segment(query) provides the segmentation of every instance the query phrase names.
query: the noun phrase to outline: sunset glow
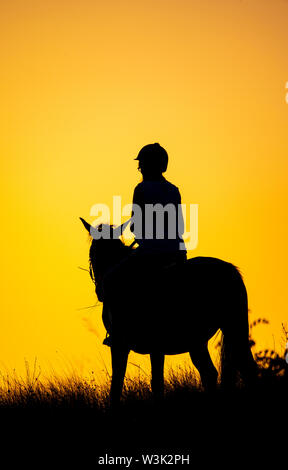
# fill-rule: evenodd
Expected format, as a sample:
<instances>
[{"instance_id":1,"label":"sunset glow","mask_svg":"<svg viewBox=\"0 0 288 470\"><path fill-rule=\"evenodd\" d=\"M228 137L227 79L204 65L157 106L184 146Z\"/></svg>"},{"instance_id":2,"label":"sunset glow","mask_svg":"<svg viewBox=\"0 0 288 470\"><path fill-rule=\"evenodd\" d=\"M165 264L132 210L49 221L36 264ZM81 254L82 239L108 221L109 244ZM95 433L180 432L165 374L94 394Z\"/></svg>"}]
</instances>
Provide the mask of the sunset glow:
<instances>
[{"instance_id":1,"label":"sunset glow","mask_svg":"<svg viewBox=\"0 0 288 470\"><path fill-rule=\"evenodd\" d=\"M243 275L248 292L251 319L267 318L271 325L256 327L255 336L260 346L281 348L281 324L287 322L287 244L288 105L286 100L288 75L288 5L287 1L249 0L192 0L99 1L83 0L19 1L1 3L0 27L1 47L1 179L2 217L1 240L1 341L0 370L24 370L24 358L33 363L36 356L44 374L93 371L104 379L110 366L109 349L101 344L105 335L101 319L102 303L90 309L97 301L89 274L77 267L88 268L89 241L79 219L80 215L92 223L91 207L98 202L112 206L112 196L121 194L123 205L131 202L133 191L141 176L133 159L144 144L158 142L168 151L169 163L166 178L180 188L183 203L199 205L199 236L197 248L187 254L218 257L237 265ZM148 372L150 367L148 358L131 354L131 360ZM187 360L184 356L168 359L167 364L180 364ZM129 364L129 374L139 373L135 365ZM129 285L122 296L129 296Z\"/></svg>"}]
</instances>

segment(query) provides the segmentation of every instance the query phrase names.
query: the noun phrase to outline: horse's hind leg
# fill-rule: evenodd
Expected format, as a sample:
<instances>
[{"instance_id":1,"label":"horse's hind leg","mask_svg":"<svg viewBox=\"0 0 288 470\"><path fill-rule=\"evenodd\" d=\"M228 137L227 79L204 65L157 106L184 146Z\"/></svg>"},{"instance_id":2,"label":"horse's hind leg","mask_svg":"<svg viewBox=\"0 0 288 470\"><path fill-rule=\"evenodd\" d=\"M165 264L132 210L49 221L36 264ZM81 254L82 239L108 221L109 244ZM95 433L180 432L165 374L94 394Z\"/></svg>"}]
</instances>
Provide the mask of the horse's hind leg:
<instances>
[{"instance_id":1,"label":"horse's hind leg","mask_svg":"<svg viewBox=\"0 0 288 470\"><path fill-rule=\"evenodd\" d=\"M192 349L189 353L192 361L195 366L199 371L203 387L207 391L211 391L215 390L217 383L218 372L214 366L209 353L208 349L207 344L201 344L203 345L198 345Z\"/></svg>"},{"instance_id":2,"label":"horse's hind leg","mask_svg":"<svg viewBox=\"0 0 288 470\"><path fill-rule=\"evenodd\" d=\"M151 386L153 394L156 400L162 399L164 394L164 361L165 357L164 354L158 352L154 352L150 354L151 366Z\"/></svg>"}]
</instances>

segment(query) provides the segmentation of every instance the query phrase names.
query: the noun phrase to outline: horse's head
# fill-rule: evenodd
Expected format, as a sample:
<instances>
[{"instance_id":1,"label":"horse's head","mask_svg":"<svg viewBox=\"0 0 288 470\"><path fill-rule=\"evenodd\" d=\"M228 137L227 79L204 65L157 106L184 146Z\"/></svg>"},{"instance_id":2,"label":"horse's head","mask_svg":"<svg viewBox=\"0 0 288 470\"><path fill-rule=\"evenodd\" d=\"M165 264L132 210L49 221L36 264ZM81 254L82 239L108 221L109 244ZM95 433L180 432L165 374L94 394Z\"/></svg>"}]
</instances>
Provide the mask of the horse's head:
<instances>
[{"instance_id":1,"label":"horse's head","mask_svg":"<svg viewBox=\"0 0 288 470\"><path fill-rule=\"evenodd\" d=\"M99 224L98 226L94 227L82 218L80 218L84 226L91 236L91 243L89 255L90 267L90 275L96 286L102 279L106 271L111 267L116 264L127 255L130 250L119 238L130 221L130 219L123 224L117 227L106 224Z\"/></svg>"}]
</instances>

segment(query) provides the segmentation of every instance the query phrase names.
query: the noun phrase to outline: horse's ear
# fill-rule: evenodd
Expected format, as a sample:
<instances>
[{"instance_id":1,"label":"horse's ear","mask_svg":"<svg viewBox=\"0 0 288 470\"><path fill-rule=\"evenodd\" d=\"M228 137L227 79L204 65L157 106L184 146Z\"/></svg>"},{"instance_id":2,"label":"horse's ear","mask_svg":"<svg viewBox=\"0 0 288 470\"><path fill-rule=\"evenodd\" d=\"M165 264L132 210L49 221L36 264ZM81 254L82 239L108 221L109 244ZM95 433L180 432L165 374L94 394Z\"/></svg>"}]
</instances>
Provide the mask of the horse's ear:
<instances>
[{"instance_id":1,"label":"horse's ear","mask_svg":"<svg viewBox=\"0 0 288 470\"><path fill-rule=\"evenodd\" d=\"M80 219L87 231L90 233L91 225L82 218L80 216Z\"/></svg>"},{"instance_id":2,"label":"horse's ear","mask_svg":"<svg viewBox=\"0 0 288 470\"><path fill-rule=\"evenodd\" d=\"M118 238L120 237L127 226L131 221L131 218L129 219L121 225L113 229L113 239Z\"/></svg>"}]
</instances>

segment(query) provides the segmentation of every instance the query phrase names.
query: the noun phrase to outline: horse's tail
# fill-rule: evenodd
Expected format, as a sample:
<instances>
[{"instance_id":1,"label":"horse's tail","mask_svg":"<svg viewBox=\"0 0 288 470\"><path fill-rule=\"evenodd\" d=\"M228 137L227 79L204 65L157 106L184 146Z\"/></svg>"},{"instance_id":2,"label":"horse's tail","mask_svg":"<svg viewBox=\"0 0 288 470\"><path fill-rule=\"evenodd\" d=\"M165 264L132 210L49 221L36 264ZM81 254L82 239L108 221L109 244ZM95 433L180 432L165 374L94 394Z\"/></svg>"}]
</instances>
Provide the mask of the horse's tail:
<instances>
[{"instance_id":1,"label":"horse's tail","mask_svg":"<svg viewBox=\"0 0 288 470\"><path fill-rule=\"evenodd\" d=\"M248 304L246 288L238 270L233 283L234 296L235 301L231 311L227 314L222 328L221 355L221 386L226 389L235 387L239 378L239 373L242 380L249 385L254 384L257 374L257 367L252 354L250 346L248 312Z\"/></svg>"},{"instance_id":2,"label":"horse's tail","mask_svg":"<svg viewBox=\"0 0 288 470\"><path fill-rule=\"evenodd\" d=\"M222 331L221 347L220 352L220 363L221 385L222 389L231 389L236 387L238 375L238 370L235 363L233 359L233 354L232 339L227 331L224 336Z\"/></svg>"}]
</instances>

